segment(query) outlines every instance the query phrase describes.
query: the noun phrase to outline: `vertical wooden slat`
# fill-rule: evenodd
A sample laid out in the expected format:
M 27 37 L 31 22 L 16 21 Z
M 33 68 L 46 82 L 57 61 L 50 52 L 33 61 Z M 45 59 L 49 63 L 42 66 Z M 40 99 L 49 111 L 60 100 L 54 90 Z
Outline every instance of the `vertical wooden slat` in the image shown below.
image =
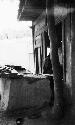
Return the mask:
M 65 21 L 63 21 L 62 24 L 62 49 L 63 61 L 63 79 L 65 83 L 66 81 L 66 49 L 65 36 Z
M 39 70 L 39 74 L 41 74 L 41 63 L 40 52 L 40 46 L 38 49 L 38 62 Z

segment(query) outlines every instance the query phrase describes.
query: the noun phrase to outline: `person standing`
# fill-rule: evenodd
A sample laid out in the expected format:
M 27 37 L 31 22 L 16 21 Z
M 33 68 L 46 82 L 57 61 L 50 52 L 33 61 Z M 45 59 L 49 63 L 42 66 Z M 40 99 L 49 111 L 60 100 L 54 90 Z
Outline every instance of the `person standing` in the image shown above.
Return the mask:
M 49 54 L 46 58 L 44 62 L 43 70 L 43 74 L 52 74 L 53 73 L 52 68 L 52 66 L 50 58 L 50 52 Z

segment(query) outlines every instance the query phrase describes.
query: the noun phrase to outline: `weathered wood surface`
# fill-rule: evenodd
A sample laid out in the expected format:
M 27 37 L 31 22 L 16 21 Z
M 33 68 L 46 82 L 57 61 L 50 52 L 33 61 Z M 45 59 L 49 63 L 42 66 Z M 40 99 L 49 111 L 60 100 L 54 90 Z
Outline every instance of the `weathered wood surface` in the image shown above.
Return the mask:
M 12 78 L 0 78 L 0 90 L 1 98 L 0 107 L 0 111 L 7 112 L 12 112 L 16 111 L 15 112 L 19 110 L 19 112 L 27 111 L 27 109 L 31 109 L 33 111 L 34 109 L 34 111 L 41 108 L 41 107 L 47 105 L 45 104 L 49 104 L 51 97 L 51 91 L 50 84 L 50 80 L 45 77 L 47 76 L 42 76 L 42 77 L 34 75 L 29 75 L 27 76 L 27 75 L 21 78 L 14 79 Z

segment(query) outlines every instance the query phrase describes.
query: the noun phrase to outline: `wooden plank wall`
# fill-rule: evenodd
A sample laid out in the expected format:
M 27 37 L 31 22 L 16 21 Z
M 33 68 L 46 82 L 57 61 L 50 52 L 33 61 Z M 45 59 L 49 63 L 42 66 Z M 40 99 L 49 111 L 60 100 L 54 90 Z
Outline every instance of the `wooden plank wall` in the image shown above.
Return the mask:
M 45 43 L 45 33 L 44 33 L 47 29 L 46 18 L 46 14 L 44 11 L 33 23 L 33 28 L 34 26 L 33 33 L 34 33 L 33 38 L 34 42 L 33 40 L 34 55 L 34 60 L 35 60 L 37 61 L 33 62 L 35 63 L 35 73 L 43 73 L 43 62 L 45 59 L 45 54 L 46 56 L 45 52 L 46 54 Z M 37 55 L 35 54 L 38 54 L 38 59 L 37 60 L 36 59 Z M 39 71 L 37 71 L 37 67 L 39 67 L 39 70 L 38 68 Z

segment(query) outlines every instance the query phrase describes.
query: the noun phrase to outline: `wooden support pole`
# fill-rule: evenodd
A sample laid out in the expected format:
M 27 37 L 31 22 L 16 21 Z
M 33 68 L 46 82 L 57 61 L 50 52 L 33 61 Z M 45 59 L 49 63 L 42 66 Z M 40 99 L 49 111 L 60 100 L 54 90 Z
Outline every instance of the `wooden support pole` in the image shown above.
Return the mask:
M 58 118 L 63 115 L 64 106 L 63 101 L 63 85 L 62 74 L 60 68 L 59 60 L 58 55 L 58 39 L 56 34 L 57 30 L 56 32 L 55 22 L 54 13 L 54 8 L 53 10 L 54 4 L 52 0 L 52 2 L 49 0 L 47 0 L 47 17 L 49 34 L 50 42 L 52 51 L 51 55 L 52 53 L 52 64 L 53 70 L 54 84 L 54 104 L 53 108 L 54 116 Z

